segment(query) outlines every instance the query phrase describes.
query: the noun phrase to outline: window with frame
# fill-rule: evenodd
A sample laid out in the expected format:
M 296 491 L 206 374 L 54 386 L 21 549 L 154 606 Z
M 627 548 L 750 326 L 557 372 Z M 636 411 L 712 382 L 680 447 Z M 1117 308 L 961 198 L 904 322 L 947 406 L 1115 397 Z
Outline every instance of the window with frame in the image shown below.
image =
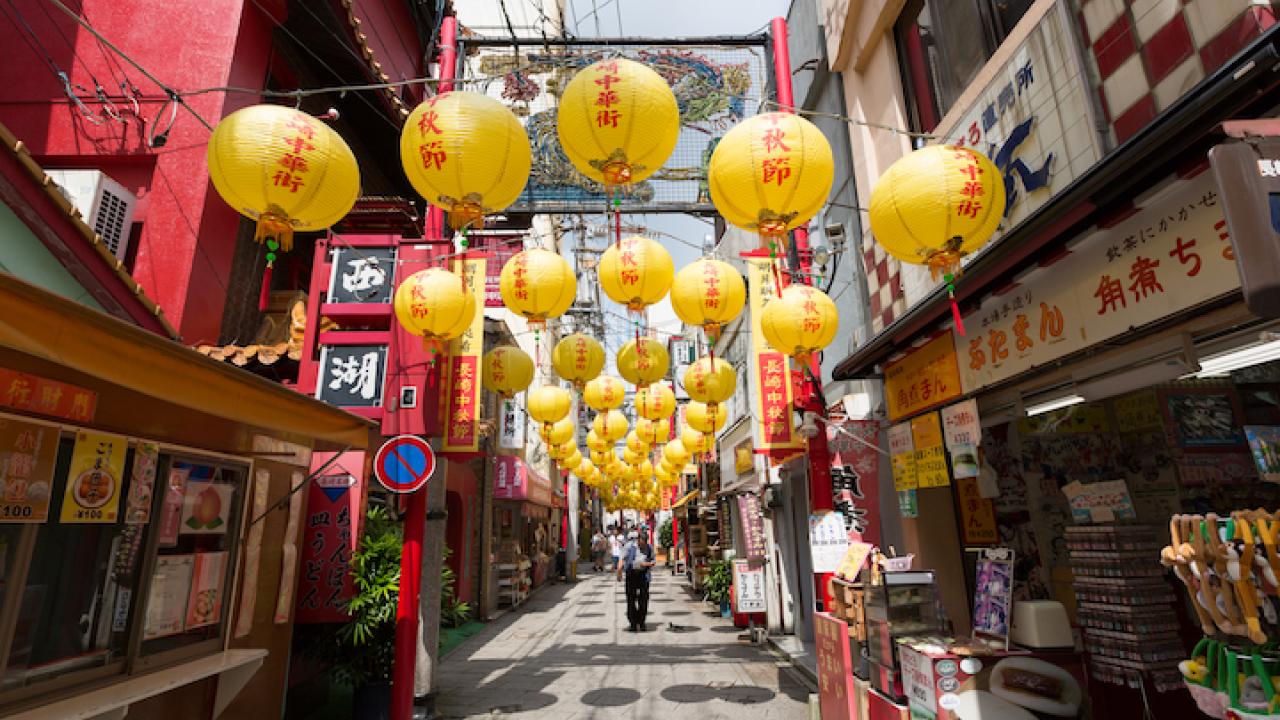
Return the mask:
M 247 465 L 160 450 L 156 444 L 118 436 L 84 433 L 0 415 L 0 707 L 58 689 L 219 651 L 228 623 L 227 613 Z M 119 477 L 105 482 L 94 474 L 103 464 L 83 465 L 78 446 L 88 439 L 124 442 L 123 465 L 109 464 Z M 32 479 L 15 478 L 14 468 L 25 469 L 25 461 L 17 461 L 9 439 L 21 436 L 29 428 L 41 430 L 40 443 L 51 445 L 45 453 L 36 448 Z M 113 521 L 104 521 L 91 507 L 106 493 L 120 502 Z M 47 497 L 47 520 L 22 516 L 27 497 Z M 99 506 L 109 514 L 111 501 Z
M 1030 7 L 1035 0 L 909 0 L 894 27 L 902 76 L 912 122 L 917 130 L 928 132 L 935 128 Z

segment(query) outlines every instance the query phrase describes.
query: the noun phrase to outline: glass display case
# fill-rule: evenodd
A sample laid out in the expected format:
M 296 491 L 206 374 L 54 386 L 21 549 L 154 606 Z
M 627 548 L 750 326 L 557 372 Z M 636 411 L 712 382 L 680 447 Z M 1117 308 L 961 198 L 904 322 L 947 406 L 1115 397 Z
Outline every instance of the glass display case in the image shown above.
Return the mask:
M 943 636 L 949 634 L 950 629 L 931 571 L 883 572 L 880 583 L 867 586 L 865 603 L 866 643 L 870 660 L 870 672 L 873 685 L 884 694 L 898 698 L 904 697 L 896 641 L 904 637 Z

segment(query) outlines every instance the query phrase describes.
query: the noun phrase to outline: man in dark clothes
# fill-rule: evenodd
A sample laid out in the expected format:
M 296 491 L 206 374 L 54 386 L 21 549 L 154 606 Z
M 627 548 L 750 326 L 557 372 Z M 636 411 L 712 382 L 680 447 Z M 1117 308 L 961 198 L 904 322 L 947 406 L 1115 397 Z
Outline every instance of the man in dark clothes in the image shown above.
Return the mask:
M 655 563 L 655 555 L 646 532 L 642 530 L 635 539 L 625 547 L 617 572 L 618 579 L 625 577 L 625 585 L 627 608 L 627 617 L 630 624 L 628 630 L 632 632 L 644 631 L 648 606 L 650 575 L 651 569 Z

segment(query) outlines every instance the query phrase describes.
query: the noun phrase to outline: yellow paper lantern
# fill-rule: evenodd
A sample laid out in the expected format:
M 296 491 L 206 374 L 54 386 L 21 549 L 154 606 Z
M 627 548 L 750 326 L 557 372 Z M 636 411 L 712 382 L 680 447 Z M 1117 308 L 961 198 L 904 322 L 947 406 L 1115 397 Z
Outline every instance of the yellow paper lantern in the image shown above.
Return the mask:
M 686 425 L 702 433 L 713 434 L 723 428 L 727 420 L 727 413 L 719 404 L 708 404 L 696 401 L 692 401 L 686 404 L 684 417 Z
M 765 246 L 782 245 L 787 232 L 806 224 L 827 202 L 834 176 L 833 154 L 826 138 L 814 124 L 796 114 L 773 112 L 753 116 L 728 131 L 716 146 L 709 163 L 708 178 L 712 200 L 718 211 L 728 222 L 742 229 L 759 233 Z
M 929 265 L 935 272 L 954 272 L 959 266 L 960 258 L 977 250 L 990 239 L 1003 217 L 1006 203 L 1005 188 L 1001 172 L 985 155 L 966 147 L 935 145 L 917 150 L 899 159 L 882 174 L 872 191 L 869 204 L 869 216 L 872 233 L 885 252 L 904 262 Z
M 730 364 L 721 358 L 708 357 L 701 358 L 688 367 L 683 378 L 684 388 L 692 400 L 709 404 L 725 402 L 732 397 L 736 389 L 737 378 L 736 372 Z
M 631 236 L 609 246 L 602 255 L 597 266 L 597 274 L 601 288 L 609 298 L 635 312 L 643 311 L 645 307 L 659 302 L 671 288 L 674 270 L 672 258 L 668 252 L 660 243 L 642 236 Z
M 547 425 L 559 422 L 567 417 L 572 405 L 572 397 L 569 392 L 557 386 L 547 385 L 535 389 L 529 392 L 527 399 L 527 408 L 530 416 L 537 422 Z
M 569 470 L 577 468 L 583 461 L 583 457 L 580 451 L 575 447 L 571 452 L 560 460 L 558 464 L 562 469 Z
M 587 445 L 590 450 L 598 452 L 607 452 L 612 450 L 614 443 L 603 438 L 596 434 L 594 428 L 587 432 L 586 441 Z
M 210 178 L 218 194 L 239 213 L 258 222 L 254 240 L 267 243 L 267 266 L 273 265 L 276 251 L 290 251 L 294 231 L 318 231 L 329 227 L 348 214 L 360 193 L 360 177 L 356 158 L 341 136 L 317 118 L 286 106 L 255 105 L 233 112 L 218 123 L 208 141 L 207 158 Z
M 527 183 L 531 165 L 531 150 L 528 137 L 518 119 L 505 105 L 480 92 L 450 91 L 435 95 L 418 106 L 406 119 L 401 132 L 400 149 L 402 165 L 411 184 L 430 203 L 446 210 L 454 229 L 480 226 L 484 215 L 504 210 L 517 199 Z
M 628 446 L 623 452 L 621 461 L 630 466 L 635 466 L 644 460 L 644 452 L 637 451 Z
M 617 410 L 610 410 L 596 415 L 593 421 L 593 431 L 600 437 L 611 442 L 616 442 L 627 434 L 629 427 L 629 423 L 625 415 Z
M 679 108 L 671 88 L 661 76 L 644 64 L 621 58 L 610 58 L 593 64 L 579 71 L 568 84 L 561 95 L 557 118 L 557 130 L 562 147 L 570 160 L 581 173 L 609 188 L 639 182 L 650 176 L 664 164 L 676 146 L 680 130 Z
M 595 465 L 601 468 L 606 468 L 612 464 L 616 457 L 611 451 L 607 451 L 591 450 L 590 459 Z
M 689 426 L 681 428 L 680 439 L 684 447 L 693 453 L 708 453 L 714 448 L 715 436 L 705 434 Z
M 634 453 L 642 456 L 649 451 L 649 444 L 640 437 L 634 429 L 626 435 L 626 447 Z
M 638 418 L 636 424 L 635 432 L 640 439 L 651 446 L 659 444 L 667 440 L 670 434 L 670 420 L 666 418 L 652 420 L 645 418 Z
M 773 348 L 806 364 L 814 353 L 821 351 L 833 340 L 838 328 L 838 313 L 835 303 L 821 290 L 804 285 L 792 285 L 785 288 L 780 295 L 766 305 L 761 316 L 761 329 L 765 339 Z
M 681 474 L 681 469 L 671 464 L 671 462 L 664 456 L 659 464 L 659 468 L 663 472 L 677 479 L 678 480 Z
M 746 299 L 746 288 L 742 276 L 732 265 L 719 260 L 704 258 L 684 267 L 675 276 L 671 290 L 671 305 L 676 315 L 684 323 L 701 327 L 712 338 L 716 337 L 723 326 L 736 318 L 743 309 Z
M 637 465 L 637 469 L 641 477 L 651 483 L 654 472 L 653 466 L 650 460 L 644 459 Z
M 624 401 L 626 392 L 623 382 L 615 377 L 606 375 L 597 377 L 587 383 L 583 392 L 583 399 L 589 407 L 598 412 L 619 408 Z
M 581 479 L 586 480 L 590 479 L 596 468 L 594 464 L 589 460 L 584 458 L 577 465 L 574 470 L 574 474 Z
M 527 388 L 531 384 L 534 374 L 534 364 L 529 355 L 519 348 L 514 346 L 505 345 L 496 347 L 484 355 L 482 369 L 482 385 L 508 399 Z
M 691 457 L 691 453 L 684 443 L 682 439 L 678 438 L 665 443 L 663 450 L 663 459 L 671 465 L 678 472 L 688 463 Z
M 552 424 L 542 426 L 540 433 L 543 440 L 549 445 L 559 445 L 573 439 L 576 429 L 572 416 L 567 416 Z
M 537 248 L 522 251 L 511 257 L 502 268 L 499 280 L 499 288 L 504 305 L 513 312 L 523 317 L 536 328 L 540 328 L 548 318 L 560 317 L 571 305 L 576 295 L 576 278 L 572 268 L 566 260 L 555 252 Z
M 577 388 L 582 389 L 585 384 L 598 376 L 605 363 L 605 351 L 599 342 L 593 338 L 576 332 L 560 340 L 553 349 L 551 361 L 559 377 L 570 382 Z
M 469 328 L 477 310 L 474 294 L 466 289 L 463 280 L 457 275 L 441 268 L 431 268 L 411 274 L 396 289 L 394 297 L 394 310 L 399 322 L 409 333 L 423 337 L 423 346 L 434 353 L 441 350 L 445 342 L 459 336 Z
M 547 444 L 547 452 L 548 456 L 558 461 L 566 457 L 576 450 L 572 442 L 567 442 L 560 444 Z
M 670 362 L 669 355 L 665 347 L 657 341 L 647 338 L 640 338 L 638 342 L 634 340 L 629 341 L 617 352 L 617 365 L 619 374 L 626 380 L 639 388 L 643 388 L 666 377 Z
M 638 415 L 644 419 L 655 420 L 669 418 L 674 412 L 676 405 L 676 400 L 674 392 L 667 384 L 656 382 L 648 386 L 637 390 L 633 401 Z

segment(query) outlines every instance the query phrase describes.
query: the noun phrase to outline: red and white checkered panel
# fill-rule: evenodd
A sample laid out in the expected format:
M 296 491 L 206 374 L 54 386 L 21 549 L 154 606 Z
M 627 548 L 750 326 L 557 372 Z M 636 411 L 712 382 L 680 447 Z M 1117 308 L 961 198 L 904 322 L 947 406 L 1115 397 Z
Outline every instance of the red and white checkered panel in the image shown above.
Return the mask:
M 1078 18 L 1101 86 L 1098 91 L 1103 111 L 1118 143 L 1122 143 L 1276 22 L 1276 10 L 1268 0 L 1080 0 Z
M 897 259 L 887 255 L 869 233 L 863 237 L 862 252 L 867 279 L 870 313 L 873 334 L 881 331 L 906 311 L 906 303 L 900 276 L 901 264 Z

